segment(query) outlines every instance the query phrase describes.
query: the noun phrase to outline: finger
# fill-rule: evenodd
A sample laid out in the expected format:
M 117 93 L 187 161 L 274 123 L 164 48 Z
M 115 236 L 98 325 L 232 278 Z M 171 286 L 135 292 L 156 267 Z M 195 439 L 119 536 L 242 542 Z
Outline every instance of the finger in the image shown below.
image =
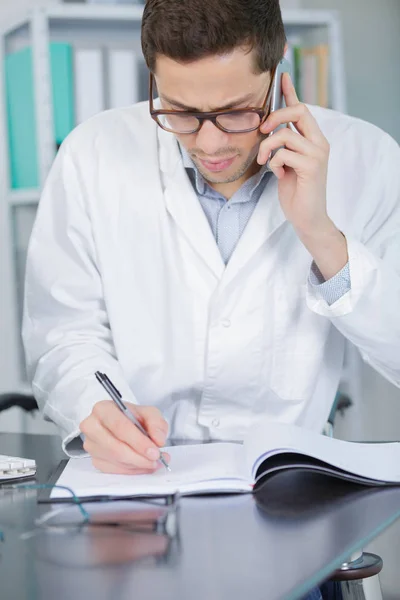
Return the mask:
M 168 465 L 170 463 L 171 459 L 171 458 L 170 454 L 166 452 L 161 452 L 162 456 Z
M 151 532 L 141 533 L 135 532 L 135 534 L 128 537 L 119 535 L 116 542 L 109 544 L 104 544 L 94 543 L 92 550 L 96 566 L 107 565 L 107 567 L 114 565 L 120 566 L 129 562 L 146 559 L 146 557 L 150 557 L 163 556 L 168 548 L 169 540 L 167 536 L 163 535 L 155 535 Z M 88 540 L 92 540 L 96 541 L 96 536 L 92 537 L 88 535 Z
M 308 140 L 318 146 L 325 147 L 328 142 L 321 131 L 317 122 L 305 104 L 299 103 L 296 105 L 280 109 L 270 114 L 266 120 L 260 127 L 261 133 L 266 134 L 272 131 L 282 124 L 286 124 L 290 122 L 294 123 L 298 131 Z
M 144 426 L 147 431 L 154 442 L 160 447 L 164 446 L 168 435 L 168 424 L 159 410 L 155 407 L 140 406 L 138 409 Z
M 148 474 L 152 474 L 155 470 L 129 468 L 125 465 L 115 464 L 106 460 L 98 458 L 92 458 L 92 463 L 94 467 L 104 473 L 111 474 L 133 475 Z
M 281 147 L 284 146 L 290 149 L 306 156 L 312 156 L 317 158 L 321 152 L 320 148 L 311 143 L 309 140 L 287 128 L 285 128 L 280 130 L 276 133 L 269 137 L 260 144 L 258 159 L 257 158 L 259 164 L 265 164 L 272 151 Z
M 286 106 L 294 106 L 300 103 L 298 98 L 297 93 L 292 81 L 290 74 L 286 72 L 282 77 L 282 91 L 284 95 L 285 99 Z
M 131 449 L 150 461 L 154 461 L 158 460 L 160 454 L 159 449 L 150 438 L 149 438 L 116 407 L 113 402 L 110 401 L 105 403 L 101 402 L 97 403 L 93 409 L 93 414 L 102 424 L 107 429 L 112 433 L 114 437 L 128 445 Z M 141 408 L 127 402 L 127 408 L 134 414 L 141 415 Z
M 100 401 L 94 408 L 93 412 L 97 409 L 97 416 L 103 425 L 117 438 L 132 448 L 136 452 L 142 456 L 152 461 L 160 459 L 160 451 L 156 444 L 133 423 L 115 406 L 113 402 L 106 406 Z M 142 407 L 127 403 L 127 408 L 142 421 L 145 429 L 147 430 L 143 417 Z
M 98 458 L 123 465 L 130 468 L 152 469 L 153 471 L 157 466 L 157 457 L 153 460 L 142 456 L 129 445 L 114 437 L 111 431 L 105 427 L 99 420 L 93 418 L 92 422 L 87 425 L 85 433 L 84 449 L 93 457 Z
M 306 172 L 310 171 L 310 158 L 291 151 L 284 148 L 279 150 L 270 162 L 270 168 L 279 178 L 279 169 L 286 166 L 294 169 L 298 174 L 302 172 L 306 173 Z M 275 173 L 276 170 L 278 173 Z

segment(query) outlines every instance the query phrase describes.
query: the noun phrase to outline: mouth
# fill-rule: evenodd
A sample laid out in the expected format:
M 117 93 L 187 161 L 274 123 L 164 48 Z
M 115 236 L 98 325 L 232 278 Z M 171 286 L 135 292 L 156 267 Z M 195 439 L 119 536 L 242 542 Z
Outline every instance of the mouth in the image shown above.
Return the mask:
M 233 163 L 236 158 L 236 156 L 230 158 L 217 161 L 206 161 L 208 160 L 199 159 L 204 168 L 209 171 L 215 172 L 219 172 L 224 170 L 230 167 Z

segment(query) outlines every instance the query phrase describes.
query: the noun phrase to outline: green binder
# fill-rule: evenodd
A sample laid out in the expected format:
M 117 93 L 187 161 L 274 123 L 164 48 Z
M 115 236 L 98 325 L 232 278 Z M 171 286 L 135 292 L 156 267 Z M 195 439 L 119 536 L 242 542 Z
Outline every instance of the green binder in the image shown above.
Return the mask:
M 5 59 L 6 94 L 8 124 L 11 187 L 14 189 L 39 187 L 37 144 L 34 91 L 32 51 L 30 47 L 8 55 Z M 50 48 L 50 54 L 54 117 L 55 149 L 59 146 L 75 125 L 74 111 L 73 66 L 72 46 L 62 43 L 51 43 Z
M 73 50 L 71 45 L 60 43 L 52 43 L 50 47 L 51 68 L 52 78 L 54 117 L 55 141 L 58 147 L 64 140 L 75 126 L 74 99 L 73 62 Z
M 301 68 L 301 46 L 293 46 L 293 52 L 294 60 L 293 71 L 294 83 L 299 100 L 302 101 L 301 94 L 302 71 Z

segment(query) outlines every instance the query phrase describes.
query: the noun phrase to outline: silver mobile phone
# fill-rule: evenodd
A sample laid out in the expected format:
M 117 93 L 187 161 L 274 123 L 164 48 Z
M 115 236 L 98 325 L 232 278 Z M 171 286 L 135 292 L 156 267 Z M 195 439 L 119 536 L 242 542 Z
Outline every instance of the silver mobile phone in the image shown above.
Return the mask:
M 270 104 L 270 113 L 280 109 L 286 107 L 285 99 L 282 90 L 282 77 L 283 73 L 288 72 L 291 76 L 291 66 L 287 59 L 282 58 L 277 67 L 274 76 L 271 89 Z M 294 124 L 290 122 L 285 124 L 280 125 L 267 135 L 269 137 L 284 127 L 288 127 L 296 133 L 299 133 Z M 272 151 L 271 155 L 267 162 L 267 170 L 271 171 L 269 164 L 272 159 L 282 146 Z

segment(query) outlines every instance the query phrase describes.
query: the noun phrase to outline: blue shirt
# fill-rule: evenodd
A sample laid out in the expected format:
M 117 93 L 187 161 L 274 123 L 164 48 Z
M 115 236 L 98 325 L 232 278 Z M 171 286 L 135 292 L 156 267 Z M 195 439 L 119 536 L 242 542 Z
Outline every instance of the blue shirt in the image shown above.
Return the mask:
M 195 190 L 199 201 L 204 211 L 209 223 L 224 262 L 227 264 L 265 188 L 273 174 L 267 170 L 265 165 L 254 175 L 247 180 L 235 193 L 229 201 L 207 183 L 184 148 L 180 145 L 184 166 Z M 310 281 L 311 285 L 318 287 L 318 291 L 330 306 L 351 289 L 349 263 L 336 275 L 326 282 L 315 263 L 312 263 L 310 275 Z

